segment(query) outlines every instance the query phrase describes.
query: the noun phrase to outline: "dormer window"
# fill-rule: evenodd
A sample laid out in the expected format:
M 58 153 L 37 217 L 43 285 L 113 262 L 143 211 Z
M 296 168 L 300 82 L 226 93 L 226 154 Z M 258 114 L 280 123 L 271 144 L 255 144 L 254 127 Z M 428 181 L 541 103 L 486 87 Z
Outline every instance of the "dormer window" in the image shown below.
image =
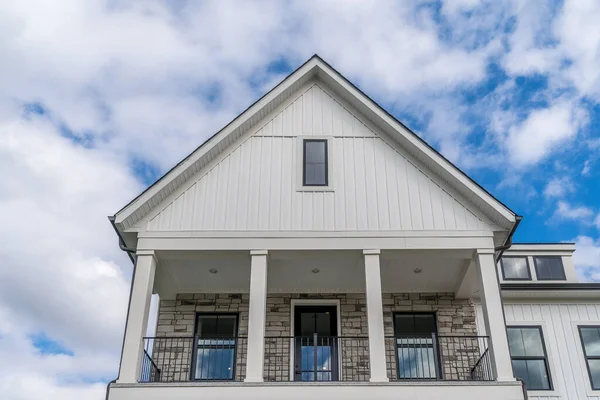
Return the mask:
M 328 144 L 326 139 L 303 139 L 303 186 L 328 186 Z
M 531 276 L 527 257 L 515 257 L 505 256 L 501 258 L 501 265 L 502 275 L 504 280 L 531 280 Z
M 555 256 L 535 256 L 534 259 L 535 268 L 536 270 L 537 280 L 566 280 L 565 273 L 561 257 Z

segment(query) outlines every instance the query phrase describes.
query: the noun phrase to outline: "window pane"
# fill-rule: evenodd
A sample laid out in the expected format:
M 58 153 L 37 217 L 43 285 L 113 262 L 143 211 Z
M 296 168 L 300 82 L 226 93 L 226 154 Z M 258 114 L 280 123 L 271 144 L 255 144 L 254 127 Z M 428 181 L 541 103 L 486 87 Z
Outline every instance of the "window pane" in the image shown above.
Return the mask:
M 528 266 L 526 257 L 503 257 L 501 263 L 503 270 L 504 279 L 530 279 Z
M 549 390 L 550 388 L 549 378 L 547 373 L 546 364 L 545 360 L 526 360 L 529 381 L 527 384 L 527 390 Z
M 304 185 L 325 185 L 327 182 L 326 177 L 326 173 L 325 164 L 307 164 L 305 168 L 305 180 Z
M 414 314 L 395 314 L 395 331 L 397 336 L 405 336 L 412 335 L 415 329 L 414 322 Z
M 433 315 L 423 314 L 415 314 L 415 334 L 420 335 L 425 335 L 429 336 L 436 331 L 434 319 Z
M 580 329 L 586 356 L 600 356 L 600 328 L 586 328 L 582 327 Z
M 234 348 L 204 348 L 200 347 L 197 352 L 197 358 L 195 376 L 196 379 L 204 379 L 225 380 L 233 378 L 234 352 Z
M 540 328 L 535 327 L 527 328 L 516 328 L 512 327 L 507 329 L 508 333 L 509 345 L 511 356 L 516 357 L 528 356 L 529 357 L 545 357 Z
M 426 346 L 428 347 L 398 347 L 398 364 L 399 378 L 404 379 L 430 379 L 436 377 L 436 367 L 434 353 L 434 348 Z
M 300 318 L 300 322 L 301 336 L 313 337 L 316 328 L 315 323 L 315 313 L 311 312 L 302 312 Z
M 516 357 L 521 356 L 525 356 L 525 352 L 523 340 L 520 328 L 507 328 L 508 337 L 511 356 Z
M 545 356 L 542 342 L 541 333 L 538 328 L 522 328 L 521 331 L 526 356 L 541 357 Z
M 596 391 L 596 389 L 600 389 L 600 359 L 590 359 L 592 360 L 588 360 L 589 369 L 592 382 L 592 386 Z
M 325 164 L 325 155 L 326 141 L 305 141 L 305 161 L 309 164 Z
M 232 338 L 236 336 L 236 316 L 227 316 L 221 315 L 223 316 L 218 316 L 217 333 L 218 337 L 223 337 Z
M 546 364 L 545 360 L 513 360 L 512 363 L 515 376 L 523 380 L 525 383 L 527 390 L 550 390 L 550 384 L 549 377 L 547 373 Z
M 318 312 L 320 313 L 316 313 L 316 331 L 319 335 L 326 336 L 332 336 L 331 327 L 331 314 L 322 312 Z
M 538 280 L 565 280 L 564 269 L 562 263 L 561 257 L 534 257 L 534 261 L 535 263 Z
M 206 338 L 217 337 L 217 315 L 211 316 L 198 316 L 198 326 L 197 330 L 200 337 Z

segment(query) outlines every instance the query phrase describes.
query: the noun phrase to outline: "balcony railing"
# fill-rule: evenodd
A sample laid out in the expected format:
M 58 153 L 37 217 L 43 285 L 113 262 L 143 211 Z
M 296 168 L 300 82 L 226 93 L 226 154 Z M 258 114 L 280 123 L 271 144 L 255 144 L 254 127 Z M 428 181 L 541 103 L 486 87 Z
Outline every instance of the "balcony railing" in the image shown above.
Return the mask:
M 265 337 L 264 380 L 268 382 L 295 381 L 331 381 L 351 382 L 369 381 L 370 375 L 368 337 L 332 336 L 313 336 L 295 337 Z M 414 380 L 491 381 L 493 377 L 487 336 L 433 336 L 391 336 L 385 338 L 387 370 L 389 381 Z M 140 382 L 226 381 L 243 381 L 246 374 L 247 337 L 222 338 L 203 338 L 197 337 L 149 337 L 144 339 L 145 345 L 141 368 Z
M 391 381 L 402 380 L 435 380 L 458 381 L 490 381 L 494 379 L 492 374 L 491 363 L 488 348 L 488 337 L 482 336 L 432 336 L 392 336 L 386 337 L 386 350 L 388 377 Z
M 356 337 L 322 336 L 315 335 L 311 336 L 281 337 L 265 337 L 264 381 L 305 381 L 309 382 L 320 381 L 369 381 L 369 362 L 368 337 Z
M 233 337 L 203 338 L 197 337 L 150 337 L 144 338 L 144 356 L 142 363 L 140 382 L 172 382 L 195 381 L 244 381 L 246 372 L 247 337 Z

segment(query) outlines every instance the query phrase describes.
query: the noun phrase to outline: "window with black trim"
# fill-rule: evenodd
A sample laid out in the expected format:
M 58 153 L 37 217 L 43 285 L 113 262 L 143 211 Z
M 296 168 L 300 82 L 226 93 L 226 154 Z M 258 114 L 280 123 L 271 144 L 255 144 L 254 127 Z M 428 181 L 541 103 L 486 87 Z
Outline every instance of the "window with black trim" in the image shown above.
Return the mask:
M 328 186 L 328 144 L 326 139 L 303 139 L 303 186 Z
M 200 380 L 232 380 L 235 376 L 235 368 L 238 318 L 237 314 L 197 314 L 195 335 L 196 345 L 194 359 L 194 368 L 193 379 Z
M 537 280 L 566 280 L 564 268 L 561 257 L 555 256 L 537 256 L 533 258 L 536 270 Z
M 435 314 L 431 313 L 394 313 L 394 328 L 396 344 L 397 362 L 397 371 L 399 379 L 436 379 L 440 374 L 439 349 L 437 341 L 437 327 Z
M 578 326 L 581 340 L 591 385 L 593 390 L 600 390 L 600 326 Z
M 501 262 L 502 275 L 504 280 L 532 280 L 527 256 L 526 257 L 505 256 L 501 258 L 500 264 Z
M 541 326 L 512 326 L 507 328 L 510 352 L 515 376 L 523 380 L 527 390 L 552 390 L 552 386 L 551 381 L 547 356 Z

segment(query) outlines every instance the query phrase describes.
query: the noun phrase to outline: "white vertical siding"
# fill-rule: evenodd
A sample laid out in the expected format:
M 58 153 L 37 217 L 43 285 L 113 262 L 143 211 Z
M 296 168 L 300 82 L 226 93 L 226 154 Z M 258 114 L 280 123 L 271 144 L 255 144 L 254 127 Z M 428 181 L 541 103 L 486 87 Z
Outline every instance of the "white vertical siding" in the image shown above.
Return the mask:
M 394 147 L 376 134 L 320 87 L 316 83 L 269 120 L 254 135 L 247 139 L 208 170 L 200 173 L 191 186 L 169 202 L 148 223 L 148 230 L 268 230 L 273 231 L 304 230 L 308 231 L 441 230 L 485 230 L 488 225 L 456 197 L 450 194 Z M 297 191 L 297 175 L 300 165 L 297 136 L 331 136 L 332 155 L 330 163 L 334 191 L 326 192 L 309 192 Z
M 600 302 L 577 304 L 570 302 L 546 304 L 534 302 L 509 303 L 505 301 L 505 314 L 507 325 L 527 325 L 536 324 L 542 326 L 547 354 L 550 359 L 551 375 L 554 390 L 546 394 L 539 392 L 530 393 L 529 399 L 540 400 L 560 399 L 565 400 L 578 400 L 582 399 L 595 400 L 600 400 L 600 396 L 591 395 L 591 390 L 588 374 L 581 350 L 581 345 L 577 325 L 595 325 L 600 323 Z M 481 306 L 477 306 L 477 325 L 481 334 L 485 334 L 485 330 Z

